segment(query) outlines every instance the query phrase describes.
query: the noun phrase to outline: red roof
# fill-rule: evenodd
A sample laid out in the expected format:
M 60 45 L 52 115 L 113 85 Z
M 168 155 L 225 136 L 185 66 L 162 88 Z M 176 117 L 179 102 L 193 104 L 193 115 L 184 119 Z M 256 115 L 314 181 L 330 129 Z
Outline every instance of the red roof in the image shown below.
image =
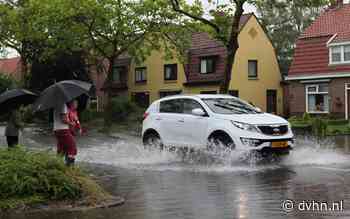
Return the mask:
M 341 72 L 350 72 L 350 65 L 329 66 L 329 50 L 327 46 L 327 43 L 333 36 L 332 43 L 339 42 L 350 41 L 350 4 L 345 4 L 342 6 L 329 9 L 322 13 L 305 31 L 299 38 L 297 41 L 292 64 L 291 64 L 288 75 L 291 76 L 298 74 L 316 74 Z
M 211 38 L 209 34 L 206 32 L 197 32 L 192 35 L 192 38 L 191 49 L 201 49 L 211 47 L 221 47 L 223 46 L 222 42 L 219 41 Z M 245 14 L 241 16 L 239 27 L 241 29 L 242 29 L 249 19 L 249 18 L 255 14 L 252 13 L 248 13 L 250 14 Z
M 15 58 L 1 59 L 0 60 L 0 73 L 3 73 L 9 75 L 13 75 L 16 79 L 18 75 L 16 74 L 20 73 L 21 67 L 20 57 L 13 57 Z
M 339 7 L 328 9 L 319 16 L 303 33 L 300 38 L 305 38 L 325 36 L 332 36 L 336 33 L 339 40 L 350 40 L 350 4 L 345 4 Z

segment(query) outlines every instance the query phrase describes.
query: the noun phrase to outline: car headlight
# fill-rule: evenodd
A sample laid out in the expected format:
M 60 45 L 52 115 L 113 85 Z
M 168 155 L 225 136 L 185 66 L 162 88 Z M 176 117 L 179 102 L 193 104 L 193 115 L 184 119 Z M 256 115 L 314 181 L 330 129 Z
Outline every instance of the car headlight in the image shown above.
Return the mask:
M 250 124 L 238 122 L 236 121 L 231 121 L 234 126 L 236 126 L 236 127 L 246 131 L 257 132 L 261 133 L 260 132 L 260 130 L 255 126 Z

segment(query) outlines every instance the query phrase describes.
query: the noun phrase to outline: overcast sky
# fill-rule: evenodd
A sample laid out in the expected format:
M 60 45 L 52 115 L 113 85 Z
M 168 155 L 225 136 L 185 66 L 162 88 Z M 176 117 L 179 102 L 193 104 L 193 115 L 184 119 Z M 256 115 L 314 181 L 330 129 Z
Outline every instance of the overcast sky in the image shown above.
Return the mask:
M 256 12 L 256 10 L 254 6 L 247 3 L 245 3 L 244 7 L 245 13 Z M 209 8 L 208 0 L 201 0 L 202 3 L 204 8 L 207 10 L 205 11 L 209 11 L 210 7 Z M 218 1 L 219 4 L 227 3 L 230 1 L 228 0 L 216 0 L 213 2 Z M 186 0 L 187 2 L 192 3 L 196 0 Z

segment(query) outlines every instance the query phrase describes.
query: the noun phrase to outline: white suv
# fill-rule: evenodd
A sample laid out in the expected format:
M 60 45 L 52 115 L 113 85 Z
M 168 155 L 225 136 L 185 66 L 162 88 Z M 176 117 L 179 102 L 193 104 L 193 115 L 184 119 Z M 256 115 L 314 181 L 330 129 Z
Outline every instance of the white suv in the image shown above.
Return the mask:
M 278 116 L 262 112 L 241 99 L 227 95 L 175 95 L 177 96 L 166 97 L 152 103 L 145 113 L 144 116 L 142 135 L 144 145 L 156 144 L 160 146 L 190 147 L 195 149 L 199 149 L 223 145 L 231 148 L 264 152 L 288 153 L 293 145 L 293 135 L 288 121 Z

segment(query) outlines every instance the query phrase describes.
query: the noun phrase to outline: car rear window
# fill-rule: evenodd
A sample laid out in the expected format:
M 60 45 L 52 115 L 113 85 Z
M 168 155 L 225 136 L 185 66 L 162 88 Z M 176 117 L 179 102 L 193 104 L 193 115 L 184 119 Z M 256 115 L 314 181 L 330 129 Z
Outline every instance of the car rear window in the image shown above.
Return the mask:
M 170 100 L 165 100 L 160 102 L 160 113 L 183 113 L 183 101 L 180 99 L 172 99 Z

